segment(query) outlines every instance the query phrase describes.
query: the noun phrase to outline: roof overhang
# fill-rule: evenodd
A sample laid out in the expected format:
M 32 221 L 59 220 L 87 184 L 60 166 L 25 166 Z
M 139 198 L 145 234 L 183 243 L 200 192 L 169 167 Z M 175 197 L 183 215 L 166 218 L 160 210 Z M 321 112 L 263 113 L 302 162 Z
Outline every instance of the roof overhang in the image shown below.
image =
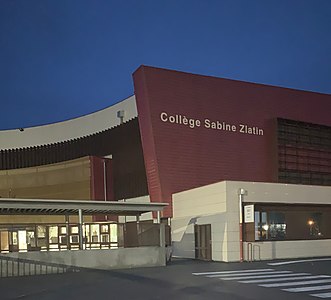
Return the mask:
M 169 204 L 165 203 L 133 203 L 113 201 L 101 201 L 79 200 L 48 199 L 28 199 L 6 198 L 0 198 L 0 215 L 20 215 L 24 214 L 33 215 L 73 215 L 78 214 L 79 210 L 81 210 L 83 214 L 87 215 L 104 214 L 126 216 L 134 215 L 135 216 L 140 215 L 144 213 L 161 211 Z

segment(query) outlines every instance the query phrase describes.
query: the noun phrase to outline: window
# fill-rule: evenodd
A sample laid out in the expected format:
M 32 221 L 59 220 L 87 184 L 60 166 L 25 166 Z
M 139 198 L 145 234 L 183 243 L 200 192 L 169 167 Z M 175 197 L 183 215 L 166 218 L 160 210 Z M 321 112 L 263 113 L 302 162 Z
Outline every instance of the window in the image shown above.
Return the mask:
M 327 206 L 290 205 L 272 204 L 268 205 L 262 204 L 255 204 L 254 221 L 254 227 L 248 224 L 245 225 L 246 241 L 291 240 L 322 239 L 331 239 L 331 206 Z
M 314 213 L 310 215 L 307 220 L 307 224 L 309 229 L 309 236 L 312 238 L 316 237 L 319 238 L 323 236 L 323 234 L 321 230 L 322 217 L 322 213 Z
M 272 240 L 282 240 L 286 238 L 286 231 L 285 214 L 281 212 L 271 212 L 268 214 L 269 218 L 269 238 Z
M 255 240 L 264 240 L 268 239 L 268 231 L 267 214 L 266 212 L 256 211 L 255 214 Z

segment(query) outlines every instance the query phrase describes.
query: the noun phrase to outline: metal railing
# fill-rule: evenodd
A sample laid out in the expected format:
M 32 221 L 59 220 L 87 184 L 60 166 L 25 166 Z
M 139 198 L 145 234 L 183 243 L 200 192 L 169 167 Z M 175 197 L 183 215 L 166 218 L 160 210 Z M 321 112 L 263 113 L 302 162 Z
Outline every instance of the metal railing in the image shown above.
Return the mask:
M 261 260 L 261 250 L 260 245 L 254 244 L 252 242 L 248 242 L 250 243 L 247 243 L 247 260 L 248 262 L 252 262 L 257 260 Z M 258 256 L 256 260 L 256 257 L 256 253 L 258 253 Z
M 8 277 L 27 276 L 37 275 L 56 274 L 71 272 L 79 272 L 81 269 L 77 267 L 54 263 L 37 261 L 35 260 L 25 259 L 14 257 L 7 256 L 3 255 L 0 255 L 0 278 Z

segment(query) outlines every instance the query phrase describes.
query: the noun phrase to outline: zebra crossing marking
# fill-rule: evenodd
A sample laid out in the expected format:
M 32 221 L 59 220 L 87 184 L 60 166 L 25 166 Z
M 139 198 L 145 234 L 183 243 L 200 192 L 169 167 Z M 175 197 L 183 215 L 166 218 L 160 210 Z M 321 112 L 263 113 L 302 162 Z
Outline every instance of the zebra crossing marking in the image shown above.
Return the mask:
M 319 280 L 309 280 L 292 282 L 278 283 L 268 284 L 264 284 L 258 286 L 265 287 L 281 287 L 288 286 L 307 285 L 320 283 L 324 283 L 331 282 L 331 279 L 323 279 Z M 311 279 L 326 278 L 330 278 L 331 276 L 323 275 L 319 275 L 315 276 L 311 276 L 307 278 L 301 278 L 303 279 Z M 296 280 L 300 279 L 300 278 L 296 278 Z
M 308 259 L 298 260 L 288 261 L 280 262 L 268 263 L 268 265 L 272 266 L 276 266 L 292 264 L 302 263 L 311 262 L 328 261 L 330 261 L 331 259 L 331 258 L 322 258 L 318 259 Z
M 281 276 L 276 276 L 272 275 L 267 277 L 267 279 L 257 279 L 241 280 L 238 282 L 243 283 L 259 283 L 276 282 L 281 281 L 298 280 L 303 278 L 304 279 L 310 278 L 310 276 L 314 276 L 309 273 L 289 273 L 287 274 L 281 274 Z
M 313 291 L 324 290 L 331 289 L 331 285 L 319 285 L 321 286 L 317 286 L 301 287 L 293 288 L 281 289 L 284 291 L 297 293 L 295 292 L 308 292 Z
M 245 273 L 227 274 L 220 274 L 212 275 L 208 275 L 205 277 L 212 278 L 221 278 L 225 280 L 231 280 L 233 279 L 229 277 L 232 277 L 235 279 L 243 278 L 247 278 L 254 277 L 259 278 L 258 275 L 261 278 L 265 278 L 265 275 L 278 274 L 285 274 L 292 273 L 292 271 L 272 271 L 270 272 L 263 272 Z M 236 276 L 234 277 L 232 276 Z
M 225 281 L 237 281 L 240 283 L 249 283 L 256 284 L 260 287 L 271 288 L 280 288 L 282 291 L 295 293 L 304 292 L 308 292 L 327 291 L 325 292 L 309 294 L 310 296 L 324 299 L 331 298 L 331 292 L 326 290 L 331 290 L 331 275 L 313 275 L 310 273 L 293 273 L 293 271 L 280 271 L 272 269 L 243 269 L 245 270 L 225 271 L 201 272 L 192 273 L 192 275 L 199 276 L 203 276 L 209 278 L 216 278 Z
M 211 274 L 225 274 L 240 273 L 253 272 L 258 271 L 262 272 L 267 271 L 274 271 L 274 269 L 248 269 L 244 270 L 228 271 L 224 271 L 206 272 L 198 273 L 196 272 L 192 273 L 193 275 L 200 276 Z
M 325 298 L 323 299 L 327 298 L 331 298 L 331 292 L 326 293 L 312 294 L 309 295 L 311 296 L 321 298 Z
M 318 275 L 311 275 L 310 273 L 295 273 L 293 274 L 287 274 L 289 275 L 285 278 L 269 278 L 270 276 L 266 279 L 247 280 L 239 281 L 241 283 L 246 283 L 244 284 L 251 283 L 257 283 L 255 284 L 272 282 L 287 281 L 292 281 L 304 279 L 310 279 L 311 277 L 312 276 L 320 276 Z M 313 277 L 312 279 L 314 279 Z

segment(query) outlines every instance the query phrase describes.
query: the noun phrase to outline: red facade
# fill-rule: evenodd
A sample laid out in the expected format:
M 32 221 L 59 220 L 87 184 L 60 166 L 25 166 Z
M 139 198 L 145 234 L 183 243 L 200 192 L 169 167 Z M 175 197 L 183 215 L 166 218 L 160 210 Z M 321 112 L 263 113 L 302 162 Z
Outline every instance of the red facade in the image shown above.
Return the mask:
M 142 143 L 149 191 L 152 201 L 171 203 L 171 197 L 173 193 L 224 180 L 232 180 L 276 182 L 278 177 L 277 118 L 281 118 L 331 126 L 331 96 L 315 93 L 236 81 L 142 66 L 133 74 Z M 165 216 L 171 216 L 171 206 L 165 211 Z

